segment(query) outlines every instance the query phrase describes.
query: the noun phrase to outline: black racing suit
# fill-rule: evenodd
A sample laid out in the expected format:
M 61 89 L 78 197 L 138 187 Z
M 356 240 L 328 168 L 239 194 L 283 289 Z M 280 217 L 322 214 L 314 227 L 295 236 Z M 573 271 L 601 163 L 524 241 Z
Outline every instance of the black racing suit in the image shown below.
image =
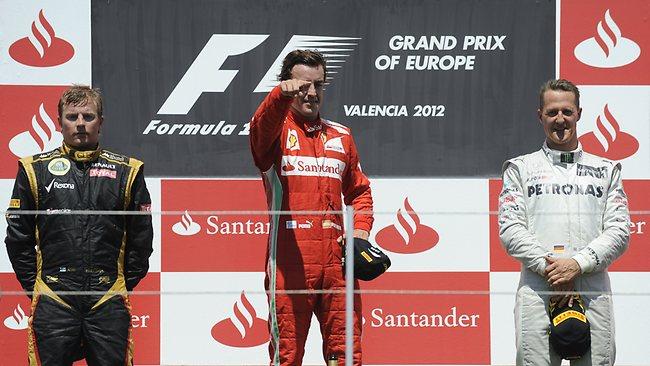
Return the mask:
M 29 334 L 29 365 L 71 365 L 74 360 L 85 356 L 89 365 L 132 365 L 133 349 L 130 306 L 126 291 L 133 289 L 148 271 L 148 259 L 152 252 L 153 229 L 150 215 L 129 215 L 65 214 L 71 210 L 136 211 L 150 211 L 151 201 L 145 182 L 141 161 L 104 150 L 74 151 L 65 145 L 57 150 L 21 159 L 7 218 L 8 226 L 5 240 L 9 257 L 17 277 L 24 289 L 33 293 Z M 56 294 L 60 291 L 95 291 L 95 295 Z M 34 215 L 10 213 L 17 209 L 47 211 Z

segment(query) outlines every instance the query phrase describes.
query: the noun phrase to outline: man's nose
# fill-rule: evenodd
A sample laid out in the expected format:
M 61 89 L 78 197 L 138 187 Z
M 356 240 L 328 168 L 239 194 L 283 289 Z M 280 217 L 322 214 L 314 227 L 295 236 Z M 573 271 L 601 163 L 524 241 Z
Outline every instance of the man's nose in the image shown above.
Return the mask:
M 307 90 L 307 95 L 310 96 L 317 96 L 316 89 L 313 83 L 312 83 Z
M 77 129 L 85 129 L 85 122 L 82 114 L 80 113 L 79 113 L 74 123 Z

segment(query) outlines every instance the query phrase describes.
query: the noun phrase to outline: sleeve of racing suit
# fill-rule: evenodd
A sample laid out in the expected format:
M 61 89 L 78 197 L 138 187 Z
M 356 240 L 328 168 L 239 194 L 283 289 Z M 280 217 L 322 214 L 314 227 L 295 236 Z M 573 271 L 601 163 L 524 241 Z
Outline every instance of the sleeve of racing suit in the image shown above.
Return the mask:
M 346 205 L 352 205 L 355 211 L 354 220 L 354 229 L 364 230 L 370 233 L 374 220 L 372 214 L 368 214 L 373 210 L 373 202 L 369 180 L 362 171 L 359 161 L 357 149 L 351 134 L 350 136 L 351 142 L 349 156 L 349 168 L 347 174 L 344 178 L 342 184 L 342 189 L 344 197 L 344 201 Z M 355 213 L 358 211 L 363 211 L 366 213 Z
M 131 291 L 147 273 L 149 268 L 149 258 L 153 250 L 152 246 L 153 236 L 152 220 L 151 215 L 127 215 L 126 224 L 127 236 L 125 252 L 125 278 L 127 290 Z M 151 203 L 150 195 L 147 189 L 143 171 L 143 166 L 141 166 L 136 176 L 131 188 L 131 203 L 127 209 L 131 211 L 150 211 Z
M 513 257 L 523 264 L 523 266 L 545 277 L 546 262 L 544 258 L 547 253 L 538 240 L 528 229 L 527 218 L 527 209 L 523 194 L 523 188 L 519 170 L 515 164 L 511 163 L 506 163 L 503 175 L 503 187 L 499 197 L 499 211 L 498 215 L 499 229 L 499 233 L 502 244 L 509 255 Z
M 293 99 L 282 95 L 280 87 L 276 86 L 265 98 L 258 108 L 250 123 L 250 145 L 254 161 L 257 167 L 263 172 L 268 170 L 273 163 L 274 158 L 271 153 L 275 143 L 281 135 L 285 117 L 288 112 Z
M 595 271 L 604 271 L 617 258 L 624 253 L 628 246 L 629 240 L 629 221 L 630 223 L 627 197 L 623 189 L 620 164 L 616 164 L 612 171 L 611 181 L 603 214 L 603 232 L 573 257 L 578 263 L 583 273 L 587 273 Z
M 7 214 L 7 232 L 5 240 L 8 256 L 18 280 L 25 291 L 33 291 L 37 273 L 36 248 L 36 223 L 34 215 L 19 215 L 11 214 L 11 210 L 36 210 L 36 204 L 30 187 L 30 183 L 22 163 L 21 162 L 15 182 L 11 199 L 10 207 Z

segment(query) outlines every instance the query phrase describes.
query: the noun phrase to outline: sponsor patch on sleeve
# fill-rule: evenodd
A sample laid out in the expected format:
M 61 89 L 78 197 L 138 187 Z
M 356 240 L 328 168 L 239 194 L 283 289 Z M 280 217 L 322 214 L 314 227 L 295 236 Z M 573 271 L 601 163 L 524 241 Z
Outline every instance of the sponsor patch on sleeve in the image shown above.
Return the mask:
M 20 200 L 21 199 L 10 199 L 9 206 L 9 208 L 17 209 L 20 208 L 21 203 Z
M 150 212 L 151 212 L 151 204 L 141 204 L 139 207 L 139 211 Z

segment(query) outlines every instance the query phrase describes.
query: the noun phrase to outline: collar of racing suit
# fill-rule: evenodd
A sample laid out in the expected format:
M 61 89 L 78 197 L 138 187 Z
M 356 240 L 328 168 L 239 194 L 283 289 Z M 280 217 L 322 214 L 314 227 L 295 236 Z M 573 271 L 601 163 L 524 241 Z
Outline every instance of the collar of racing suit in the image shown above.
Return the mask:
M 298 113 L 290 109 L 289 114 L 290 118 L 306 132 L 309 133 L 316 131 L 322 130 L 322 122 L 319 114 L 315 120 L 309 120 L 304 117 Z
M 556 150 L 552 149 L 547 146 L 546 142 L 543 143 L 542 149 L 547 158 L 554 164 L 569 164 L 577 162 L 580 158 L 583 152 L 582 147 L 579 141 L 576 149 L 571 151 L 564 151 Z
M 100 153 L 99 145 L 93 150 L 88 150 L 84 151 L 76 150 L 63 142 L 62 148 L 62 152 L 73 160 L 80 162 L 85 162 L 95 160 Z

